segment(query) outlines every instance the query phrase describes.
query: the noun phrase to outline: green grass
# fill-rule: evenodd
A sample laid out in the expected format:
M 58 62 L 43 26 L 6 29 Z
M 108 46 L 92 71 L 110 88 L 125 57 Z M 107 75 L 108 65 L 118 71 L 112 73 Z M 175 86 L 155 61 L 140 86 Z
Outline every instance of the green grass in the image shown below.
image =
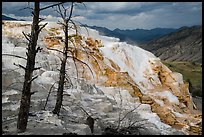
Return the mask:
M 193 86 L 188 88 L 191 90 L 189 91 L 191 92 L 193 96 L 201 96 L 202 94 L 202 68 L 201 64 L 192 63 L 188 62 L 174 62 L 166 61 L 162 61 L 163 65 L 164 64 L 170 69 L 174 72 L 178 72 L 182 74 L 183 76 L 184 81 L 189 82 L 191 83 L 189 84 Z

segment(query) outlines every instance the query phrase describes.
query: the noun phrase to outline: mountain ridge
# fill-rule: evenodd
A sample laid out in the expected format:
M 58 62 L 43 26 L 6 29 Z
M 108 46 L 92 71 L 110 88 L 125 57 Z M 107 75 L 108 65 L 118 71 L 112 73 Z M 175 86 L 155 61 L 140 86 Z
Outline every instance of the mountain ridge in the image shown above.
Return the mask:
M 115 37 L 119 38 L 122 42 L 127 42 L 129 44 L 140 44 L 145 43 L 151 40 L 156 39 L 167 34 L 177 31 L 177 29 L 169 28 L 156 28 L 148 30 L 149 29 L 126 29 L 124 30 L 117 28 L 113 30 L 111 30 L 105 27 L 93 26 L 84 25 L 86 26 L 84 27 L 88 27 L 94 29 L 95 29 L 100 32 L 99 33 L 99 34 L 108 36 Z
M 7 16 L 2 14 L 2 20 L 13 20 L 17 21 L 17 19 L 13 18 Z
M 15 18 L 10 17 L 2 14 L 2 20 L 9 21 L 26 21 L 22 19 L 19 20 Z
M 171 33 L 160 38 L 149 42 L 145 44 L 141 44 L 140 47 L 151 52 L 161 59 L 163 60 L 172 61 L 184 61 L 201 63 L 202 65 L 202 26 L 200 25 L 195 25 L 197 26 L 185 27 L 187 26 L 182 27 L 176 32 Z

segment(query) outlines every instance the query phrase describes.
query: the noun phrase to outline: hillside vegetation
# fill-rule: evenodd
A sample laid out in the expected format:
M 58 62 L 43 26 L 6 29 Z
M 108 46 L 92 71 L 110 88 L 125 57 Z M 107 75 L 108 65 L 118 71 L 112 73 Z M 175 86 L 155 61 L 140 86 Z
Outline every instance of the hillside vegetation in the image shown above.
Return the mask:
M 191 83 L 189 85 L 189 89 L 192 94 L 192 96 L 202 96 L 202 66 L 201 64 L 186 62 L 177 62 L 165 61 L 161 61 L 173 71 L 181 73 L 183 76 L 184 81 Z
M 170 61 L 184 61 L 193 62 L 202 63 L 202 26 L 193 26 L 191 27 L 184 27 L 180 29 L 178 31 L 162 37 L 156 40 L 155 40 L 143 45 L 140 45 L 140 47 L 147 50 L 151 52 L 156 56 L 163 60 Z

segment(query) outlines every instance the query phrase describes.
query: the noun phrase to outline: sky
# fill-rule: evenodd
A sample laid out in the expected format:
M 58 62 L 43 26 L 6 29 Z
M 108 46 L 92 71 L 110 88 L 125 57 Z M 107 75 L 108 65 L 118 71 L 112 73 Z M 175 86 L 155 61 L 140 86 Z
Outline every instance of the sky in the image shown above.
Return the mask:
M 185 26 L 202 25 L 202 2 L 86 2 L 83 4 L 76 4 L 74 9 L 73 16 L 76 16 L 72 19 L 79 23 L 90 25 L 93 26 L 93 25 L 98 26 L 105 27 L 112 30 L 117 28 L 122 29 L 142 29 L 165 28 L 179 28 Z M 34 3 L 22 2 L 2 2 L 2 14 L 15 18 L 20 19 L 28 20 L 32 20 L 31 10 L 25 7 L 32 7 Z M 47 21 L 55 21 L 57 22 L 60 18 L 59 14 L 56 12 L 56 8 L 51 8 L 41 12 L 41 17 L 46 18 Z M 44 7 L 48 5 L 55 3 L 53 2 L 41 2 L 40 7 Z M 70 3 L 66 3 L 64 7 L 69 7 Z

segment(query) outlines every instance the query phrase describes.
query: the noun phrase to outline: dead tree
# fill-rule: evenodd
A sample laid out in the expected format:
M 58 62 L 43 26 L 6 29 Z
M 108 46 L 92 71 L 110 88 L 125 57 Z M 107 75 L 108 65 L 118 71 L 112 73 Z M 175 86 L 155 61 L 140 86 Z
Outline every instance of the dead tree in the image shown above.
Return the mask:
M 70 58 L 74 60 L 76 70 L 77 70 L 76 63 L 77 62 L 81 63 L 87 66 L 93 75 L 93 73 L 91 69 L 87 64 L 76 57 L 74 55 L 74 51 L 70 49 L 74 48 L 69 46 L 69 41 L 74 45 L 71 40 L 71 37 L 69 37 L 68 30 L 72 28 L 74 28 L 76 32 L 76 36 L 78 34 L 76 25 L 72 19 L 72 17 L 74 6 L 75 3 L 73 2 L 71 2 L 71 6 L 69 8 L 65 8 L 63 4 L 57 6 L 58 8 L 56 11 L 58 12 L 62 19 L 62 22 L 58 22 L 58 24 L 62 25 L 65 38 L 63 41 L 64 46 L 63 51 L 61 51 L 57 49 L 53 49 L 49 48 L 49 50 L 53 50 L 57 51 L 62 54 L 62 58 L 60 58 L 61 62 L 61 65 L 59 75 L 59 81 L 57 93 L 57 97 L 55 107 L 53 111 L 53 113 L 58 115 L 60 111 L 62 105 L 63 97 L 64 85 L 66 77 L 66 65 L 68 58 Z M 68 17 L 67 16 L 67 10 L 70 9 Z M 72 26 L 68 26 L 71 24 L 72 24 Z M 77 3 L 79 3 L 80 2 L 75 2 Z M 71 55 L 67 54 L 70 53 Z M 74 50 L 76 50 L 75 48 Z M 78 75 L 78 72 L 77 73 Z
M 63 20 L 64 21 L 60 24 L 63 26 L 63 30 L 65 38 L 64 43 L 64 47 L 62 53 L 63 51 L 63 56 L 61 60 L 61 65 L 59 77 L 59 82 L 58 86 L 57 95 L 56 103 L 55 107 L 53 111 L 54 114 L 59 114 L 61 106 L 62 106 L 63 96 L 64 85 L 66 70 L 65 72 L 66 66 L 66 64 L 68 56 L 68 32 L 69 26 L 68 24 L 72 16 L 74 5 L 73 1 L 71 4 L 70 14 L 69 12 L 69 17 L 66 17 L 67 12 L 63 5 L 62 6 L 64 9 L 64 14 L 62 13 L 60 5 L 58 5 L 58 10 L 57 10 Z
M 40 9 L 40 4 L 39 2 L 35 2 L 34 4 L 34 8 L 32 13 L 33 15 L 33 19 L 31 27 L 31 34 L 25 34 L 23 31 L 23 34 L 27 40 L 28 42 L 27 53 L 26 51 L 27 59 L 26 65 L 25 67 L 19 64 L 18 65 L 16 65 L 25 70 L 24 81 L 23 85 L 22 94 L 20 105 L 20 109 L 18 114 L 17 127 L 17 131 L 20 132 L 25 132 L 27 125 L 29 111 L 30 105 L 31 95 L 35 93 L 33 92 L 31 92 L 31 87 L 32 81 L 36 79 L 38 77 L 36 76 L 33 77 L 33 72 L 41 67 L 35 68 L 35 62 L 36 54 L 43 49 L 37 46 L 38 37 L 40 32 L 47 24 L 46 22 L 43 26 L 39 25 L 39 24 L 43 19 L 39 17 L 41 9 L 42 10 L 44 10 L 51 7 L 61 4 L 61 3 L 54 4 Z
M 29 42 L 28 46 L 28 50 L 26 54 L 27 56 L 27 60 L 26 67 L 20 67 L 23 68 L 25 71 L 24 82 L 23 87 L 21 100 L 19 113 L 18 115 L 17 128 L 18 132 L 23 132 L 26 130 L 28 117 L 29 112 L 31 95 L 32 95 L 31 90 L 31 84 L 33 80 L 37 78 L 37 76 L 33 77 L 33 71 L 36 70 L 35 65 L 35 60 L 36 54 L 41 48 L 39 47 L 36 49 L 37 44 L 38 36 L 39 33 L 42 28 L 39 27 L 39 13 L 40 11 L 39 2 L 35 2 L 34 7 L 33 15 L 33 19 L 31 31 L 31 35 L 30 37 L 24 33 L 23 33 L 25 37 Z

